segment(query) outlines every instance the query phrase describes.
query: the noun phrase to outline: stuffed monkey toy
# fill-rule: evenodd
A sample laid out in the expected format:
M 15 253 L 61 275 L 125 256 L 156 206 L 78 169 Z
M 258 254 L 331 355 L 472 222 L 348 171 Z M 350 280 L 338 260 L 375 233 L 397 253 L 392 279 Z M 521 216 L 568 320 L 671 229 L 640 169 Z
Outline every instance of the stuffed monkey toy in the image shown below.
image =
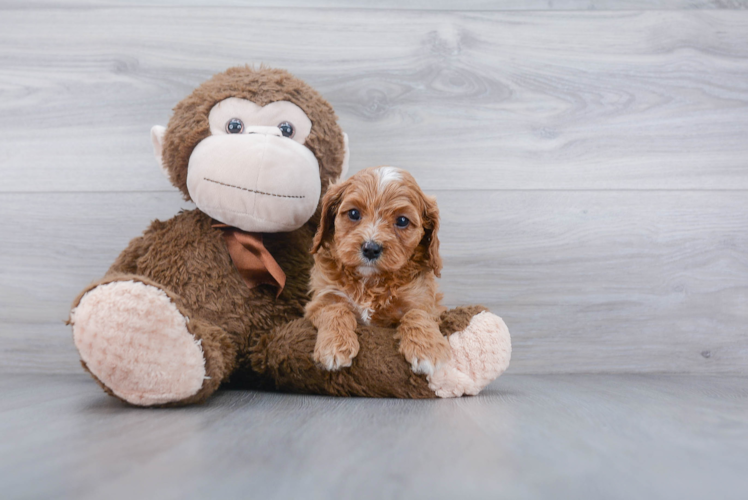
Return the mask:
M 151 134 L 156 157 L 173 184 L 197 209 L 182 212 L 166 222 L 156 220 L 120 254 L 104 277 L 85 288 L 74 301 L 69 320 L 82 365 L 107 393 L 136 406 L 179 405 L 203 402 L 225 382 L 249 388 L 342 396 L 417 398 L 450 397 L 475 394 L 505 370 L 510 360 L 510 336 L 502 320 L 479 306 L 457 308 L 443 313 L 440 327 L 452 347 L 451 360 L 427 375 L 415 373 L 399 352 L 393 329 L 358 325 L 360 350 L 351 367 L 329 372 L 312 360 L 317 331 L 303 316 L 309 293 L 312 240 L 320 219 L 320 200 L 329 185 L 345 175 L 348 161 L 347 139 L 330 104 L 308 85 L 281 69 L 238 67 L 213 76 L 177 105 L 167 127 L 153 127 Z

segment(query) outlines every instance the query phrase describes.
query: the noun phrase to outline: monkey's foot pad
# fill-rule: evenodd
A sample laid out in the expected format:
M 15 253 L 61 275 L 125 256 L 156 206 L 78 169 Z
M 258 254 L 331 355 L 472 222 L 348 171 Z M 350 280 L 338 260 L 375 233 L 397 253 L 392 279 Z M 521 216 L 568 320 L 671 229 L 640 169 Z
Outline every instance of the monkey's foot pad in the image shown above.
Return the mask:
M 116 281 L 96 287 L 84 295 L 79 304 L 71 313 L 74 341 L 82 359 L 95 377 L 116 395 L 134 405 L 146 406 L 178 401 L 197 393 L 205 377 L 205 363 L 201 346 L 187 329 L 187 321 L 163 290 L 136 281 Z
M 467 327 L 462 331 L 453 333 L 448 339 L 452 348 L 452 357 L 449 362 L 443 365 L 434 373 L 428 377 L 430 387 L 438 397 L 458 397 L 464 395 L 476 395 L 487 385 L 503 373 L 509 365 L 511 354 L 511 339 L 507 326 L 501 318 L 489 312 L 485 311 L 474 316 Z

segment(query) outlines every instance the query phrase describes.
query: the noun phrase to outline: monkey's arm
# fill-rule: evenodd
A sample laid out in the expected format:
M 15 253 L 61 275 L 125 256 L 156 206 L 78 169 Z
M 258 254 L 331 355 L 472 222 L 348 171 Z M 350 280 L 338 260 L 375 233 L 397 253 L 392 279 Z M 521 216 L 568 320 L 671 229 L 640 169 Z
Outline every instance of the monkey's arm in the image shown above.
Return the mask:
M 105 276 L 109 276 L 117 274 L 138 274 L 138 260 L 146 254 L 153 244 L 153 237 L 156 233 L 164 228 L 165 224 L 158 220 L 154 220 L 146 231 L 141 235 L 131 240 L 128 245 L 119 255 L 109 269 Z
M 108 270 L 105 276 L 122 273 L 136 273 L 137 267 L 137 260 L 147 252 L 149 245 L 144 236 L 139 236 L 130 241 L 127 247 L 120 254 Z
M 414 373 L 410 365 L 399 352 L 394 329 L 360 325 L 356 326 L 361 349 L 349 368 L 337 371 L 325 371 L 315 363 L 312 356 L 316 340 L 315 328 L 308 319 L 298 319 L 259 336 L 250 353 L 253 370 L 273 381 L 274 388 L 288 392 L 320 394 L 338 396 L 389 397 L 417 399 L 460 396 L 464 394 L 476 394 L 505 370 L 509 362 L 511 351 L 509 332 L 501 319 L 479 306 L 454 308 L 442 314 L 439 321 L 440 332 L 447 337 L 451 348 L 452 358 L 429 376 Z

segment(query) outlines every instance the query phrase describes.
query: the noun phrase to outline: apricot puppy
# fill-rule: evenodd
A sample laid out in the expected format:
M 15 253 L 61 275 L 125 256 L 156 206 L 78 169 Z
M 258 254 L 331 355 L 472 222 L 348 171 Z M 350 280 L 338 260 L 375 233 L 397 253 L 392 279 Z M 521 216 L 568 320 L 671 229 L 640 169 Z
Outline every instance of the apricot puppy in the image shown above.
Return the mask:
M 439 216 L 435 198 L 426 196 L 409 173 L 393 166 L 366 168 L 344 182 L 331 186 L 324 197 L 320 225 L 313 241 L 314 267 L 311 274 L 312 300 L 306 305 L 306 316 L 318 330 L 313 359 L 330 371 L 350 366 L 359 349 L 359 343 L 355 329 L 358 322 L 368 325 L 396 326 L 399 349 L 416 373 L 432 374 L 435 366 L 448 360 L 451 354 L 450 345 L 438 328 L 438 317 L 444 311 L 435 278 L 440 276 L 441 262 L 438 236 Z

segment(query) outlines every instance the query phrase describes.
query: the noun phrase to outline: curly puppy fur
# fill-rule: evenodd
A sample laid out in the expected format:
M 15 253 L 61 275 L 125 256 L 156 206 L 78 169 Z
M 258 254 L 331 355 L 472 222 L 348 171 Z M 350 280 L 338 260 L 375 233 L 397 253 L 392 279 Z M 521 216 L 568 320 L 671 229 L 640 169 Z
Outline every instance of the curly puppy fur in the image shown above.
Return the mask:
M 314 240 L 315 266 L 312 271 L 311 285 L 313 298 L 306 308 L 306 317 L 319 329 L 314 358 L 329 370 L 350 366 L 359 349 L 355 328 L 357 323 L 387 327 L 396 326 L 400 351 L 411 364 L 415 372 L 432 373 L 435 366 L 450 358 L 450 345 L 439 331 L 438 320 L 443 309 L 435 278 L 441 271 L 438 234 L 439 216 L 435 199 L 425 195 L 409 173 L 393 167 L 375 167 L 361 171 L 346 181 L 332 186 L 323 199 L 322 220 Z

